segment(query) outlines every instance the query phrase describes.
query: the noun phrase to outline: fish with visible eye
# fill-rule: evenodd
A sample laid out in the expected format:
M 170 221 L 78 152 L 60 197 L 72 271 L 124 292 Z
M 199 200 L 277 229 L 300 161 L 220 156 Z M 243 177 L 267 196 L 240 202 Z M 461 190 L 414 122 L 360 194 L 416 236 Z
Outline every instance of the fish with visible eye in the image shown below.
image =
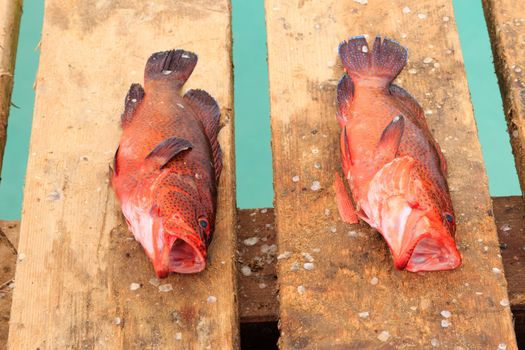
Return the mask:
M 222 167 L 222 153 L 217 138 L 219 129 L 220 111 L 218 103 L 204 90 L 190 90 L 181 97 L 181 89 L 195 68 L 198 59 L 194 53 L 182 50 L 172 50 L 153 54 L 147 61 L 144 78 L 144 88 L 138 84 L 132 84 L 125 99 L 125 110 L 121 117 L 122 135 L 114 159 L 112 178 L 112 185 L 120 203 L 129 228 L 140 243 L 153 264 L 156 275 L 160 278 L 166 277 L 170 272 L 185 273 L 201 272 L 206 266 L 207 249 L 212 239 L 215 224 L 217 192 L 217 186 Z
M 400 87 L 391 83 L 407 63 L 408 54 L 406 48 L 391 40 L 376 37 L 371 49 L 364 37 L 358 36 L 344 42 L 339 46 L 339 54 L 346 72 L 338 84 L 337 93 L 337 119 L 341 128 L 340 149 L 344 180 L 336 174 L 335 186 L 339 213 L 346 223 L 357 223 L 360 218 L 382 234 L 392 252 L 395 268 L 414 272 L 448 270 L 461 266 L 461 258 L 454 240 L 456 226 L 453 209 L 446 178 L 447 168 L 445 159 L 427 124 L 422 108 L 410 94 Z M 347 190 L 345 181 L 351 191 L 351 196 Z

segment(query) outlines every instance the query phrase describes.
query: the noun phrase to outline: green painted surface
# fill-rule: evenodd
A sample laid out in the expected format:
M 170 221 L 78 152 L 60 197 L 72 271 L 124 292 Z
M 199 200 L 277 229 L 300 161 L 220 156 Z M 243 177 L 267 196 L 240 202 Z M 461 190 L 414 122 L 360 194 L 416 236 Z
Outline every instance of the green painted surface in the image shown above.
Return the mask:
M 269 118 L 268 75 L 266 60 L 266 38 L 263 0 L 233 0 L 233 22 L 235 81 L 235 106 L 237 189 L 237 201 L 239 208 L 271 207 L 273 198 Z M 502 111 L 501 100 L 492 62 L 489 41 L 480 0 L 453 0 L 455 11 L 479 133 L 490 182 L 490 193 L 495 196 L 518 195 L 520 191 Z M 42 22 L 43 6 L 42 1 L 35 1 L 24 8 L 15 77 L 13 101 L 20 109 L 12 108 L 9 122 L 8 139 L 0 188 L 0 219 L 16 219 L 20 217 L 23 183 L 27 160 L 34 96 L 32 87 L 37 69 L 38 53 L 35 49 L 39 40 Z
M 505 196 L 521 194 L 513 156 L 503 112 L 502 101 L 492 60 L 492 53 L 488 33 L 480 0 L 454 0 L 453 2 L 461 43 L 468 81 L 478 129 L 478 133 L 489 180 L 489 188 L 492 196 Z
M 237 204 L 239 208 L 273 207 L 273 180 L 271 146 L 268 80 L 266 33 L 263 0 L 232 0 L 233 9 L 232 16 L 233 40 L 234 82 L 236 161 L 237 195 Z
M 34 93 L 33 86 L 38 65 L 39 53 L 37 46 L 39 42 L 43 17 L 43 1 L 37 1 L 27 0 L 23 10 L 15 71 L 15 79 L 12 102 L 20 108 L 11 107 L 8 123 L 8 135 L 2 172 L 2 180 L 0 184 L 0 219 L 14 220 L 20 218 L 24 183 L 28 154 L 34 99 Z

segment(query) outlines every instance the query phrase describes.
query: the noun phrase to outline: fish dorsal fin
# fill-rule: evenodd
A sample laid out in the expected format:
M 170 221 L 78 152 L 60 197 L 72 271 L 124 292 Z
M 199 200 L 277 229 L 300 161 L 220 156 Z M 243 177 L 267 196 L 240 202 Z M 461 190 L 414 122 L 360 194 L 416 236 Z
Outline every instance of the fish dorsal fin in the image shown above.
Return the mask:
M 180 88 L 185 83 L 192 73 L 197 63 L 198 58 L 197 55 L 192 52 L 181 50 L 180 49 L 154 53 L 148 60 L 145 69 L 145 82 L 152 80 L 166 80 L 175 82 L 176 86 Z
M 148 155 L 145 159 L 154 161 L 161 169 L 175 157 L 182 152 L 190 149 L 194 146 L 188 140 L 176 137 L 172 137 L 163 141 L 156 146 Z
M 434 139 L 428 129 L 426 122 L 423 109 L 415 99 L 414 97 L 410 95 L 407 91 L 400 87 L 392 83 L 389 89 L 392 95 L 396 97 L 416 118 L 415 119 L 418 124 L 420 128 L 424 129 L 426 133 L 428 133 L 429 138 L 433 144 L 439 156 L 440 164 L 442 170 L 445 175 L 447 174 L 447 166 L 446 161 L 439 145 Z
M 378 143 L 376 149 L 376 153 L 375 157 L 379 167 L 381 167 L 395 158 L 398 152 L 399 147 L 404 130 L 405 124 L 405 118 L 401 115 L 397 115 L 399 116 L 394 117 L 384 130 Z
M 220 110 L 219 106 L 213 97 L 203 90 L 196 89 L 194 90 L 189 90 L 184 96 L 184 98 L 193 109 L 195 112 L 197 117 L 201 122 L 211 145 L 213 157 L 213 161 L 215 169 L 216 179 L 218 179 L 222 168 L 222 152 L 217 139 L 219 130 L 220 114 Z
M 354 92 L 354 88 L 353 83 L 350 77 L 345 73 L 340 80 L 337 87 L 337 118 L 339 123 L 341 127 L 344 127 L 348 119 L 349 115 L 349 106 L 352 101 Z
M 140 84 L 132 84 L 130 87 L 128 92 L 125 98 L 125 109 L 121 117 L 121 123 L 123 129 L 130 123 L 133 118 L 135 112 L 138 107 L 143 99 L 145 94 L 144 90 Z
M 424 113 L 422 108 L 412 95 L 406 91 L 406 90 L 399 86 L 392 83 L 389 88 L 390 93 L 400 101 L 406 109 L 408 109 L 416 118 L 421 120 L 425 120 Z

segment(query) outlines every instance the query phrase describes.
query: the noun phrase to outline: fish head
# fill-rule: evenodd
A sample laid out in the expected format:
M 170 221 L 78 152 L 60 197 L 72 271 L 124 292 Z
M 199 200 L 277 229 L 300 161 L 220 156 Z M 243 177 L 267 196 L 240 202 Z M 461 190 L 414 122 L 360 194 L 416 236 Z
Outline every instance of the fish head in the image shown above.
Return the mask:
M 204 270 L 206 265 L 207 247 L 210 243 L 213 224 L 213 220 L 198 202 L 184 194 L 171 191 L 168 196 L 159 195 L 160 202 L 154 203 L 147 208 L 141 207 L 130 202 L 122 202 L 122 208 L 129 226 L 135 237 L 141 244 L 152 262 L 157 277 L 166 278 L 170 272 L 185 273 L 196 273 Z
M 406 269 L 413 272 L 447 270 L 457 268 L 461 263 L 461 257 L 454 242 L 455 226 L 452 208 L 450 203 L 436 195 L 436 190 L 421 178 L 415 168 L 413 159 L 409 157 L 395 158 L 376 174 L 370 184 L 368 195 L 368 211 L 372 225 L 383 235 L 392 253 L 395 267 L 399 269 Z
M 204 270 L 206 265 L 207 247 L 211 240 L 211 233 L 213 221 L 199 203 L 184 195 L 176 192 L 169 197 L 176 205 L 163 206 L 162 209 L 157 208 L 157 213 L 153 214 L 159 222 L 157 229 L 154 222 L 154 229 L 159 231 L 157 235 L 154 233 L 153 237 L 157 236 L 157 240 L 153 242 L 155 254 L 153 259 L 153 263 L 156 274 L 160 277 L 166 277 L 170 272 L 185 273 L 195 273 Z

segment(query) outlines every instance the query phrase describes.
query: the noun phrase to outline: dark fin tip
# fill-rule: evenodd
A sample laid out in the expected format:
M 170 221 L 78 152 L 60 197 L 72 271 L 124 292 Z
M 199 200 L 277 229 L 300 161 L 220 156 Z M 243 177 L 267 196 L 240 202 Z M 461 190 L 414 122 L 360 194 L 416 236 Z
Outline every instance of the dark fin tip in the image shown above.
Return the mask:
M 352 100 L 354 92 L 354 86 L 352 81 L 350 77 L 345 73 L 340 80 L 337 86 L 337 109 L 339 113 L 344 114 L 346 109 Z
M 131 85 L 129 90 L 125 98 L 125 109 L 121 117 L 121 123 L 124 128 L 132 119 L 135 111 L 138 106 L 144 97 L 145 93 L 141 85 L 136 83 Z

